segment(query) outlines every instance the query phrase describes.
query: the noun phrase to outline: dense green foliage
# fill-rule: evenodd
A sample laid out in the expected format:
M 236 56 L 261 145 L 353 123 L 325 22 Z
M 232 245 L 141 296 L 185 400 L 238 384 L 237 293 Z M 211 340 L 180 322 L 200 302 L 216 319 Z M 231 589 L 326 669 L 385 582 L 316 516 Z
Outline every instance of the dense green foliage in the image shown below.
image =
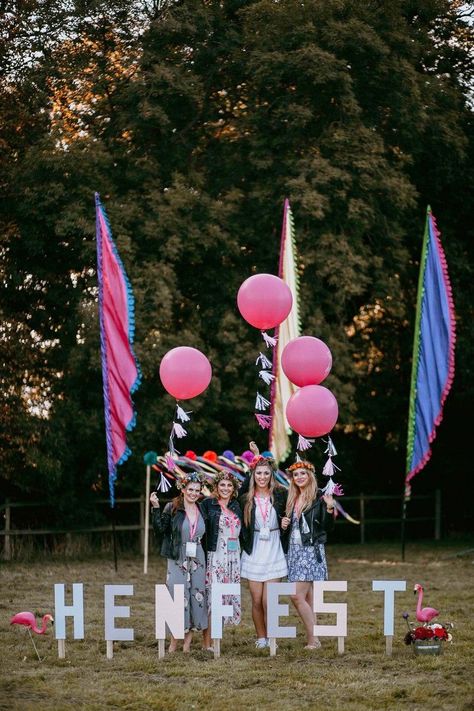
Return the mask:
M 243 450 L 249 438 L 260 437 L 251 414 L 255 387 L 253 361 L 259 336 L 240 318 L 234 302 L 239 284 L 254 271 L 276 272 L 283 199 L 288 196 L 293 208 L 300 261 L 303 332 L 324 338 L 333 351 L 334 367 L 328 383 L 341 404 L 337 439 L 346 490 L 402 490 L 415 293 L 426 205 L 430 203 L 442 229 L 458 314 L 457 379 L 436 448 L 428 486 L 441 481 L 441 474 L 468 476 L 468 461 L 460 433 L 467 432 L 469 398 L 472 394 L 472 261 L 468 252 L 472 235 L 473 125 L 468 96 L 472 75 L 468 24 L 459 3 L 442 0 L 283 0 L 185 0 L 181 2 L 52 3 L 32 1 L 4 16 L 0 65 L 4 71 L 0 108 L 5 118 L 0 145 L 3 160 L 1 270 L 2 421 L 0 425 L 1 479 L 9 495 L 25 492 L 55 500 L 68 516 L 72 499 L 82 512 L 93 491 L 106 491 L 104 441 L 96 292 L 93 191 L 100 191 L 136 297 L 136 349 L 146 380 L 135 397 L 139 421 L 130 441 L 135 455 L 124 467 L 119 491 L 140 489 L 143 452 L 164 449 L 173 406 L 157 379 L 160 359 L 174 345 L 194 345 L 210 355 L 215 375 L 208 393 L 191 404 L 195 413 L 186 447 Z

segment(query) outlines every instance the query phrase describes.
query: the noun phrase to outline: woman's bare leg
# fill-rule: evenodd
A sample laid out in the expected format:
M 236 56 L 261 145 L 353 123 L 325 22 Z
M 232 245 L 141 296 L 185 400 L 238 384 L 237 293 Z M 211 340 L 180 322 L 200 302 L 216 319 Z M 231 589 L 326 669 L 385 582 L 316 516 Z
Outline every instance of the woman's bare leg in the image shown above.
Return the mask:
M 313 645 L 317 643 L 313 633 L 314 631 L 314 616 L 312 604 L 308 604 L 308 598 L 312 588 L 312 582 L 296 582 L 296 594 L 290 597 L 305 627 L 307 641 L 307 645 Z
M 209 615 L 208 621 L 208 625 L 207 629 L 203 630 L 203 648 L 208 650 L 211 646 L 211 616 Z
M 190 652 L 191 643 L 192 641 L 193 633 L 194 632 L 190 631 L 185 634 L 185 636 L 183 644 L 183 652 L 188 653 Z
M 266 631 L 265 614 L 263 597 L 264 587 L 264 582 L 252 581 L 249 580 L 249 588 L 252 600 L 252 617 L 256 631 L 257 638 L 266 638 Z

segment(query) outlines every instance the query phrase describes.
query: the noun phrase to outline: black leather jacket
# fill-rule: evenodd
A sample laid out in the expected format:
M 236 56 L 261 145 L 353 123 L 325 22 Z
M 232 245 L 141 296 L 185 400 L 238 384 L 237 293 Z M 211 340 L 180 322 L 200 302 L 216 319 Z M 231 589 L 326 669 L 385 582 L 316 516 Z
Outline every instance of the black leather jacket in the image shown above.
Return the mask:
M 334 530 L 334 518 L 332 514 L 328 514 L 326 504 L 322 497 L 317 497 L 313 502 L 310 508 L 302 513 L 299 520 L 299 528 L 301 536 L 302 546 L 311 546 L 317 544 L 324 544 L 327 540 L 327 532 Z
M 216 551 L 219 528 L 219 522 L 222 510 L 220 505 L 215 497 L 206 497 L 200 504 L 200 508 L 204 518 L 206 526 L 206 543 L 207 551 Z M 242 521 L 242 512 L 238 500 L 233 497 L 229 502 L 228 508 Z
M 172 503 L 168 502 L 163 508 L 152 508 L 152 523 L 155 535 L 162 540 L 160 555 L 166 558 L 174 560 L 178 560 L 182 543 L 182 526 L 185 520 L 186 514 L 184 508 L 178 508 L 173 514 L 172 507 Z M 206 551 L 206 542 L 205 535 L 201 542 L 203 547 Z M 205 521 L 205 518 L 199 502 L 198 506 Z
M 275 488 L 273 494 L 274 499 L 273 504 L 277 515 L 278 523 L 280 530 L 280 538 L 284 552 L 286 553 L 288 549 L 288 531 L 282 531 L 281 526 L 281 520 L 285 515 L 285 511 L 287 496 L 287 491 L 282 488 Z M 240 535 L 242 549 L 249 555 L 252 553 L 255 528 L 255 514 L 256 506 L 254 500 L 251 512 L 251 518 L 250 525 L 246 526 L 242 521 L 241 537 Z M 246 495 L 242 495 L 239 500 L 240 506 L 243 513 L 246 501 Z

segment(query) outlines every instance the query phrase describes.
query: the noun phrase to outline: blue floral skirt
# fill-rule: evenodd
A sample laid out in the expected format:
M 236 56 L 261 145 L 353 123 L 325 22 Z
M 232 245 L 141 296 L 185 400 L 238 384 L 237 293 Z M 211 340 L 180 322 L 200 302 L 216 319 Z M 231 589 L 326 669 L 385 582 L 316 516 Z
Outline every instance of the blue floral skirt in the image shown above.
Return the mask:
M 289 548 L 287 560 L 288 564 L 288 582 L 309 582 L 317 580 L 328 580 L 328 574 L 324 544 L 316 544 L 313 546 L 305 546 L 291 541 Z

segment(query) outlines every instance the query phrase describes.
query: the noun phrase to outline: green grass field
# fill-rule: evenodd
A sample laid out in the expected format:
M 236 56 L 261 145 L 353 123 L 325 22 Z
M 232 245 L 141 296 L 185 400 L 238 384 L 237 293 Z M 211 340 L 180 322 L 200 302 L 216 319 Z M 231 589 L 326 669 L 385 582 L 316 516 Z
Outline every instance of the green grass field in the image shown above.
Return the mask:
M 109 558 L 84 561 L 41 561 L 30 563 L 4 563 L 1 568 L 0 683 L 0 709 L 159 709 L 175 710 L 202 709 L 229 711 L 251 708 L 287 710 L 304 709 L 341 709 L 355 711 L 370 709 L 474 709 L 473 677 L 474 541 L 464 541 L 436 544 L 408 544 L 406 562 L 401 563 L 399 545 L 392 544 L 327 546 L 330 578 L 348 580 L 348 593 L 333 593 L 331 600 L 348 601 L 348 634 L 345 655 L 338 656 L 336 639 L 324 639 L 321 651 L 305 652 L 301 624 L 296 640 L 280 640 L 276 659 L 255 649 L 248 591 L 243 583 L 243 621 L 239 628 L 226 629 L 219 661 L 201 650 L 201 636 L 196 634 L 192 655 L 177 653 L 159 661 L 154 633 L 154 582 L 164 582 L 165 563 L 154 552 L 147 577 L 142 574 L 142 558 L 129 556 L 120 560 L 117 575 Z M 40 614 L 53 611 L 53 583 L 85 583 L 85 641 L 66 641 L 66 660 L 57 659 L 57 644 L 51 631 L 45 637 L 35 637 L 43 662 L 38 662 L 24 627 L 9 627 L 10 616 L 25 609 Z M 424 604 L 440 609 L 440 620 L 454 622 L 453 641 L 439 657 L 418 657 L 402 642 L 407 627 L 401 616 L 405 609 L 414 617 L 415 599 L 412 590 L 417 581 L 426 587 Z M 131 583 L 136 587 L 131 603 L 131 622 L 124 623 L 135 628 L 135 642 L 115 643 L 114 660 L 106 660 L 103 636 L 103 585 L 107 583 Z M 407 591 L 396 595 L 395 635 L 392 658 L 384 654 L 382 594 L 372 592 L 372 579 L 406 579 Z

